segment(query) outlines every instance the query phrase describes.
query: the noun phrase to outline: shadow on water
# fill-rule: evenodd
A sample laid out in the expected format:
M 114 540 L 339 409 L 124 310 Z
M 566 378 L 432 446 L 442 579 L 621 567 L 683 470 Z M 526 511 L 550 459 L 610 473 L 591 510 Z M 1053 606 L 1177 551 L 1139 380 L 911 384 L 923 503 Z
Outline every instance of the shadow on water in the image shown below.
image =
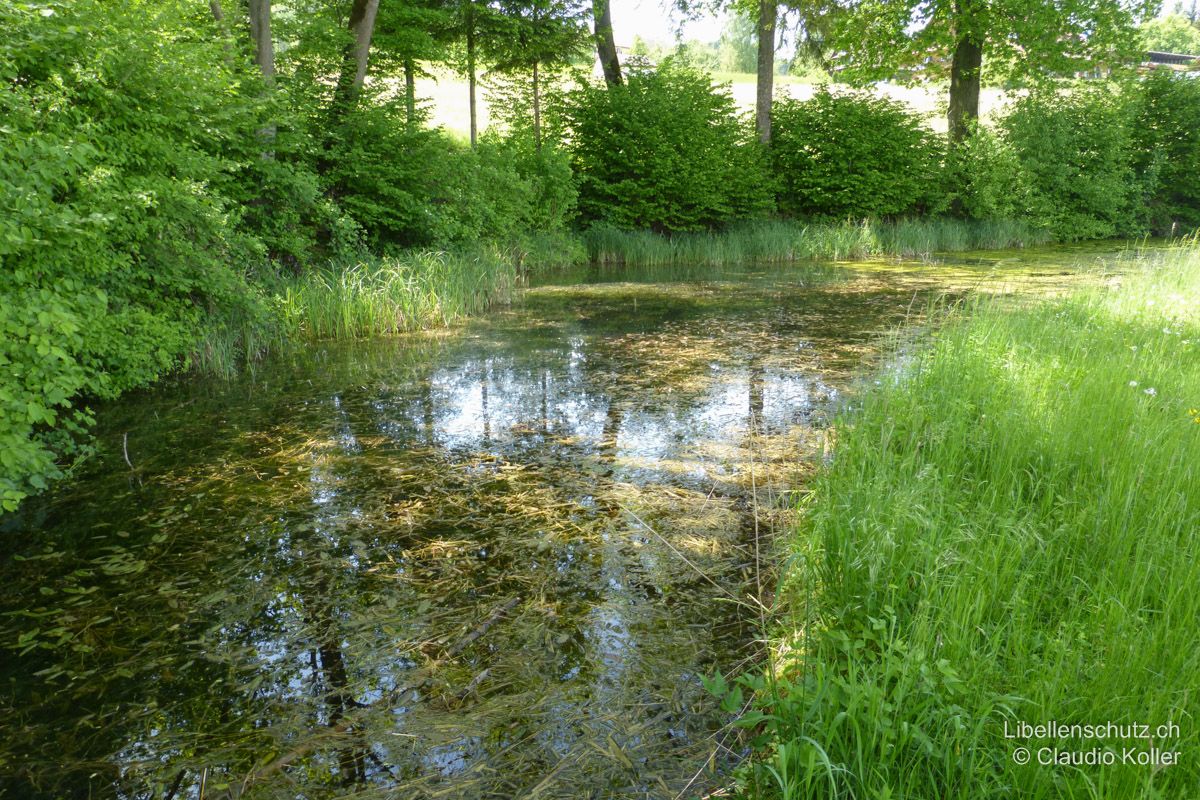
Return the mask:
M 1 701 L 0 795 L 14 798 L 677 797 L 711 787 L 738 754 L 720 746 L 726 719 L 704 694 L 699 676 L 756 658 L 757 616 L 745 600 L 760 591 L 757 535 L 785 521 L 788 492 L 803 481 L 821 450 L 825 420 L 888 331 L 910 319 L 935 292 L 1024 283 L 1046 291 L 1077 279 L 1054 270 L 1034 279 L 1019 270 L 988 278 L 990 268 L 882 264 L 845 268 L 690 270 L 572 275 L 570 284 L 532 288 L 518 306 L 454 332 L 314 348 L 279 358 L 234 383 L 195 382 L 167 386 L 102 410 L 98 440 L 105 451 L 76 482 L 4 521 L 7 556 L 0 567 Z

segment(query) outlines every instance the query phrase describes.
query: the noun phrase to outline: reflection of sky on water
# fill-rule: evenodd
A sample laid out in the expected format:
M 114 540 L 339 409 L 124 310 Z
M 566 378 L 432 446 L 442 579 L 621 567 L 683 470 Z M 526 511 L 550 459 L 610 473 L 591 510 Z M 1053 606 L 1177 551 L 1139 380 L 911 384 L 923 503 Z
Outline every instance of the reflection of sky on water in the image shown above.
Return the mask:
M 143 786 L 185 775 L 179 797 L 194 797 L 196 775 L 250 783 L 256 797 L 337 797 L 352 789 L 413 796 L 513 797 L 543 784 L 544 797 L 586 796 L 596 786 L 616 797 L 644 795 L 612 748 L 678 791 L 709 757 L 702 745 L 722 720 L 711 712 L 697 677 L 742 660 L 754 623 L 677 556 L 680 551 L 734 595 L 745 591 L 746 461 L 764 438 L 792 461 L 805 457 L 796 431 L 821 420 L 848 380 L 821 363 L 858 363 L 864 342 L 897 321 L 895 297 L 827 292 L 784 281 L 760 295 L 734 287 L 638 295 L 635 315 L 622 287 L 540 297 L 427 349 L 387 341 L 332 348 L 214 396 L 153 396 L 119 406 L 108 430 L 130 431 L 131 451 L 143 456 L 145 487 L 133 498 L 119 470 L 98 470 L 54 506 L 44 534 L 51 545 L 75 531 L 122 525 L 136 554 L 164 527 L 174 535 L 134 584 L 71 574 L 88 567 L 86 546 L 76 560 L 11 575 L 22 591 L 3 598 L 15 605 L 34 581 L 99 587 L 73 619 L 115 641 L 138 638 L 134 655 L 99 652 L 91 658 L 108 671 L 129 664 L 145 679 L 108 686 L 87 701 L 106 720 L 103 737 L 87 734 L 70 702 L 57 705 L 16 756 L 40 766 L 62 795 L 136 796 Z M 79 751 L 60 774 L 38 754 L 62 736 Z M 52 665 L 57 651 L 34 651 L 19 668 L 29 674 Z M 172 613 L 184 621 L 173 637 L 146 622 Z M 256 779 L 264 759 L 297 753 L 287 765 Z M 520 601 L 505 615 L 488 623 L 493 610 L 512 596 Z M 167 607 L 154 582 L 181 587 Z M 145 707 L 153 699 L 156 711 L 121 716 L 119 709 Z M 17 705 L 46 688 L 32 681 Z

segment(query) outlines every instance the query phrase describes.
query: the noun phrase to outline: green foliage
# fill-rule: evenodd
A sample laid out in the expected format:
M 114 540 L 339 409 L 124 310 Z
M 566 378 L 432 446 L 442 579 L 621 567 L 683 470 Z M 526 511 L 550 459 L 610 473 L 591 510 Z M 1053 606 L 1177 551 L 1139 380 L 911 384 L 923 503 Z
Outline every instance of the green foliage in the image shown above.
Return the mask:
M 1177 764 L 1162 769 L 1121 763 L 1123 748 L 1149 749 L 1146 739 L 1008 739 L 1004 722 L 1159 725 L 1200 715 L 1200 700 L 1192 690 L 1198 665 L 1195 628 L 1178 623 L 1200 615 L 1200 542 L 1192 534 L 1200 517 L 1200 416 L 1194 394 L 1200 383 L 1200 249 L 1195 242 L 1164 257 L 1124 263 L 1122 285 L 1091 289 L 1064 300 L 1031 305 L 992 301 L 951 313 L 926 351 L 905 357 L 839 421 L 835 460 L 815 481 L 813 499 L 794 538 L 782 659 L 770 677 L 742 682 L 756 709 L 744 722 L 758 731 L 762 761 L 744 776 L 750 796 L 805 798 L 1141 798 L 1187 797 L 1200 779 L 1200 766 L 1181 758 L 1200 744 L 1200 730 L 1180 723 L 1178 735 L 1155 737 L 1154 747 L 1181 753 Z M 1067 751 L 1115 748 L 1117 764 L 1062 769 L 1037 763 L 1039 747 Z M 1013 761 L 1018 745 L 1031 748 L 1032 764 Z
M 569 134 L 568 145 L 579 184 L 581 214 L 588 220 L 597 220 L 623 228 L 651 228 L 661 231 L 697 230 L 764 214 L 772 208 L 771 183 L 764 155 L 744 122 L 738 119 L 729 92 L 714 87 L 707 76 L 670 58 L 657 69 L 630 69 L 626 84 L 614 87 L 583 83 L 567 96 L 563 112 Z
M 1154 18 L 1142 24 L 1139 29 L 1142 45 L 1148 50 L 1159 51 L 1180 54 L 1190 54 L 1200 56 L 1200 29 L 1186 17 L 1180 14 L 1169 14 L 1164 16 Z
M 951 190 L 951 206 L 967 217 L 979 220 L 1019 218 L 1030 207 L 1030 186 L 1022 164 L 1011 144 L 996 131 L 981 125 L 975 125 L 970 135 L 949 150 L 946 163 L 947 180 Z
M 194 120 L 223 118 L 229 127 L 249 134 L 257 122 L 253 105 L 242 103 L 228 74 L 212 65 L 221 62 L 220 44 L 171 40 L 154 29 L 180 20 L 175 5 L 155 6 L 155 12 L 86 1 L 59 5 L 6 5 L 0 12 L 0 26 L 7 32 L 0 46 L 0 106 L 5 123 L 0 144 L 0 326 L 5 332 L 0 352 L 0 449 L 4 454 L 0 501 L 6 509 L 59 473 L 76 448 L 76 438 L 90 418 L 80 398 L 107 397 L 154 380 L 180 363 L 196 342 L 198 326 L 211 315 L 241 309 L 252 314 L 257 299 L 238 264 L 260 248 L 236 229 L 232 209 L 210 186 L 223 180 L 228 165 L 217 153 L 219 146 Z
M 825 23 L 828 32 L 822 45 L 836 54 L 841 80 L 860 85 L 892 78 L 899 72 L 916 73 L 931 79 L 947 79 L 957 38 L 966 32 L 982 45 L 986 70 L 996 81 L 1039 82 L 1052 75 L 1071 75 L 1098 58 L 1108 65 L 1139 54 L 1140 44 L 1135 22 L 1153 16 L 1157 8 L 1154 3 L 1071 0 L 1049 3 L 1038 0 L 994 0 L 990 2 L 951 2 L 947 0 L 873 0 L 861 3 L 837 2 L 831 11 L 819 4 L 809 13 Z
M 1050 231 L 1055 238 L 1066 241 L 1139 234 L 1141 191 L 1132 165 L 1133 155 L 1127 104 L 1107 86 L 1094 87 L 1083 85 L 1068 91 L 1052 90 L 1032 93 L 1018 101 L 999 124 L 1005 138 L 1015 152 L 1030 188 L 1025 215 Z
M 941 140 L 926 128 L 917 116 L 898 103 L 861 93 L 834 94 L 823 88 L 809 101 L 780 100 L 773 107 L 771 159 L 780 182 L 778 200 L 780 209 L 790 214 L 857 218 L 882 217 L 921 211 L 941 200 L 931 188 L 936 185 L 942 150 Z
M 512 244 L 527 232 L 561 230 L 574 215 L 575 197 L 567 156 L 549 145 L 539 152 L 527 136 L 484 136 L 474 151 L 437 130 L 408 127 L 395 105 L 362 105 L 347 118 L 329 177 L 338 188 L 341 205 L 362 225 L 375 246 L 440 247 L 478 241 Z
M 1135 151 L 1135 166 L 1146 194 L 1147 222 L 1152 231 L 1162 234 L 1176 233 L 1181 226 L 1187 233 L 1200 227 L 1200 82 L 1168 73 L 1155 73 L 1144 79 L 1133 97 L 1132 137 Z
M 721 71 L 737 73 L 754 73 L 757 68 L 757 39 L 755 22 L 747 14 L 734 11 L 728 15 L 727 22 L 718 42 L 718 66 Z

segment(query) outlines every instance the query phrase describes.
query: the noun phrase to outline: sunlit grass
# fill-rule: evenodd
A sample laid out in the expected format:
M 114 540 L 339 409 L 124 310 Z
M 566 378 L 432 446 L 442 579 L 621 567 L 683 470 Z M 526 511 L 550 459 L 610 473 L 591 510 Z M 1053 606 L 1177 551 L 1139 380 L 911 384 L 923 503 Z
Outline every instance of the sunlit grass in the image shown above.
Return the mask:
M 606 227 L 594 227 L 583 234 L 589 254 L 596 263 L 646 266 L 677 263 L 698 264 L 726 264 L 742 262 L 783 263 L 809 260 L 841 260 L 890 255 L 911 257 L 951 251 L 1000 249 L 1045 243 L 1045 236 L 1024 223 L 1011 221 L 965 221 L 945 218 L 882 222 L 806 223 L 779 221 L 751 223 L 720 232 L 685 233 L 667 236 L 647 231 L 624 231 Z
M 857 798 L 1171 798 L 1192 796 L 1200 782 L 1200 691 L 1200 538 L 1200 248 L 1193 243 L 1168 255 L 1132 262 L 1118 285 L 1088 289 L 1067 299 L 1032 305 L 985 300 L 951 313 L 926 350 L 905 360 L 839 420 L 835 460 L 819 477 L 792 542 L 786 587 L 787 611 L 773 678 L 746 680 L 759 695 L 760 762 L 745 774 L 747 794 L 758 797 Z M 1004 722 L 1049 723 L 1178 725 L 1178 733 L 1147 740 L 1006 740 Z M 1118 762 L 1110 766 L 1045 766 L 1043 747 L 1074 753 L 1111 748 Z M 1125 747 L 1148 753 L 1151 747 L 1179 753 L 1176 765 L 1122 765 Z M 1014 763 L 1017 747 L 1029 747 L 1032 764 Z
M 511 260 L 490 254 L 460 255 L 438 252 L 425 252 L 349 265 L 332 265 L 286 282 L 276 296 L 284 333 L 287 339 L 346 339 L 400 333 L 448 324 L 497 303 L 510 300 L 517 281 L 516 269 Z
M 520 270 L 527 259 L 551 259 L 558 250 L 555 241 L 534 242 L 529 251 L 503 251 L 487 249 L 466 253 L 416 252 L 349 263 L 331 263 L 296 276 L 281 277 L 265 284 L 263 302 L 269 310 L 256 318 L 226 317 L 208 328 L 190 363 L 198 372 L 231 375 L 243 364 L 266 353 L 317 340 L 344 340 L 396 334 L 452 324 L 495 305 L 510 302 L 516 290 Z

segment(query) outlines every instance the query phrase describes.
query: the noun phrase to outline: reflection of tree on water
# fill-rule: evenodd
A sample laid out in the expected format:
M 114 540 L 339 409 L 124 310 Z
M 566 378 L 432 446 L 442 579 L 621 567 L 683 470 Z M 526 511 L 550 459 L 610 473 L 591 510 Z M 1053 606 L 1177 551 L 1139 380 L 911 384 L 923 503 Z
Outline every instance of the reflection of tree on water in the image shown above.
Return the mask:
M 103 587 L 87 600 L 91 620 L 130 610 L 91 629 L 132 647 L 92 658 L 108 673 L 102 689 L 78 702 L 54 699 L 43 715 L 36 707 L 32 680 L 3 698 L 34 727 L 26 755 L 46 786 L 48 741 L 70 741 L 73 763 L 45 797 L 104 795 L 98 788 L 181 784 L 178 797 L 194 797 L 198 780 L 244 786 L 246 797 L 426 796 L 440 790 L 463 796 L 569 796 L 599 785 L 636 795 L 652 777 L 676 788 L 705 760 L 704 738 L 716 720 L 705 713 L 696 675 L 738 661 L 737 649 L 754 637 L 751 622 L 637 521 L 644 521 L 730 592 L 744 593 L 750 514 L 743 477 L 754 429 L 787 460 L 796 456 L 787 434 L 819 395 L 820 376 L 792 341 L 832 308 L 856 331 L 879 324 L 883 300 L 865 301 L 854 315 L 831 299 L 807 295 L 803 304 L 702 291 L 683 303 L 643 301 L 635 315 L 620 297 L 587 301 L 587 316 L 562 301 L 551 305 L 552 323 L 530 325 L 524 310 L 480 339 L 441 340 L 435 353 L 411 355 L 410 345 L 372 343 L 241 397 L 203 398 L 164 415 L 163 429 L 147 429 L 134 450 L 150 454 L 159 439 L 181 452 L 163 455 L 129 510 L 97 500 L 92 517 L 63 511 L 63 524 L 111 542 L 114 528 L 133 532 L 127 551 L 148 564 L 141 573 L 67 578 L 80 563 L 41 561 L 3 567 L 26 594 L 66 584 Z M 61 652 L 34 650 L 5 666 L 5 678 L 57 667 Z M 104 719 L 104 736 L 59 729 L 87 711 Z M 141 708 L 150 697 L 159 707 L 123 720 L 118 709 Z M 17 784 L 26 789 L 36 781 L 32 769 Z M 181 624 L 168 636 L 157 620 Z M 784 343 L 772 330 L 791 325 Z

